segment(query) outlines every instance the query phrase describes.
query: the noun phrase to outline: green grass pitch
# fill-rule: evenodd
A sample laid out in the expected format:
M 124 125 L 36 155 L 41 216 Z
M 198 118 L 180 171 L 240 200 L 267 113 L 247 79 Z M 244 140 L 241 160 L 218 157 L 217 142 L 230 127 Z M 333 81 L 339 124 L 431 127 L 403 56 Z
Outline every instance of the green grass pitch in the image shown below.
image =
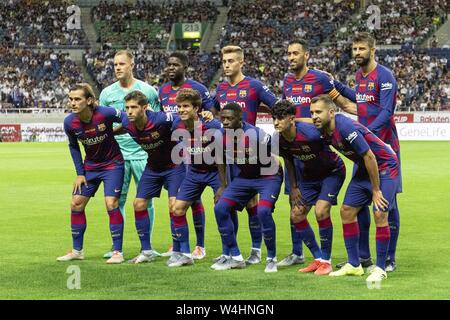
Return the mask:
M 166 267 L 166 257 L 144 265 L 106 265 L 102 256 L 111 244 L 102 190 L 91 201 L 86 210 L 88 225 L 85 237 L 85 260 L 71 263 L 57 263 L 55 258 L 65 253 L 71 246 L 69 208 L 71 187 L 75 174 L 66 143 L 0 143 L 0 242 L 2 246 L 0 264 L 0 299 L 254 299 L 450 299 L 449 238 L 450 223 L 448 203 L 450 188 L 450 142 L 402 142 L 402 152 L 404 193 L 398 196 L 401 213 L 401 228 L 397 258 L 398 268 L 383 284 L 381 290 L 367 290 L 364 277 L 331 278 L 297 273 L 297 266 L 279 270 L 276 274 L 265 274 L 263 264 L 240 270 L 218 272 L 210 269 L 211 259 L 220 254 L 221 245 L 213 213 L 212 191 L 208 191 L 203 195 L 206 211 L 206 239 L 207 257 L 193 266 L 173 269 Z M 274 215 L 277 227 L 277 254 L 279 259 L 290 253 L 291 247 L 287 196 L 281 195 Z M 163 196 L 155 202 L 157 211 L 153 239 L 153 247 L 161 252 L 167 249 L 171 241 L 167 208 L 167 197 L 165 191 Z M 139 242 L 135 231 L 132 203 L 135 192 L 133 183 L 127 206 L 124 246 L 125 258 L 131 258 L 139 252 Z M 346 258 L 338 207 L 334 207 L 332 213 L 334 227 L 333 264 Z M 251 246 L 246 212 L 239 215 L 240 224 L 238 238 L 243 255 L 248 255 Z M 69 276 L 66 272 L 69 265 L 79 265 L 81 273 L 81 290 L 69 290 L 66 284 Z M 372 254 L 374 254 L 374 227 L 372 224 L 371 235 Z M 191 226 L 191 246 L 195 244 L 195 234 Z M 307 262 L 312 259 L 308 249 L 304 246 Z M 311 214 L 310 220 L 317 234 L 317 224 Z M 340 194 L 340 204 L 346 188 Z M 189 210 L 188 221 L 193 221 Z

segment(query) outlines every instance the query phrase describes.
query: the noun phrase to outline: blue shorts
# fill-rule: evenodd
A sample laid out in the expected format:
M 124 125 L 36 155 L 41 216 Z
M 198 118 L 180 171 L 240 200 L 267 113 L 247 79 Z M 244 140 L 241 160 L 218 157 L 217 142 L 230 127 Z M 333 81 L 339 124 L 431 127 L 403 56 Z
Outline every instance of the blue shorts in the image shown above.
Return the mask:
M 149 199 L 155 197 L 160 197 L 162 186 L 168 191 L 168 197 L 176 197 L 179 188 L 184 179 L 186 174 L 185 168 L 182 164 L 175 167 L 167 170 L 161 171 L 155 171 L 151 169 L 147 166 L 144 171 L 138 185 L 136 198 Z
M 280 174 L 253 179 L 250 179 L 237 176 L 233 178 L 232 182 L 228 185 L 222 195 L 221 199 L 235 203 L 235 209 L 241 211 L 255 195 L 259 194 L 259 201 L 267 201 L 271 203 L 273 209 L 280 193 L 283 175 L 280 171 Z
M 200 199 L 203 192 L 206 187 L 209 186 L 213 189 L 214 193 L 220 188 L 220 180 L 219 176 L 218 171 L 206 172 L 201 172 L 194 169 L 189 168 L 185 178 L 182 183 L 176 196 L 177 200 L 188 201 L 195 201 Z
M 104 185 L 104 197 L 109 196 L 113 197 L 120 198 L 121 192 L 122 187 L 124 179 L 124 167 L 125 166 L 121 165 L 112 170 L 92 171 L 86 171 L 85 175 L 87 182 L 87 187 L 82 183 L 80 195 L 87 197 L 94 197 L 102 181 Z M 78 193 L 74 193 L 75 196 Z
M 343 203 L 344 204 L 355 208 L 360 207 L 369 206 L 372 202 L 372 187 L 370 179 L 356 175 L 355 175 L 350 182 L 347 189 Z M 398 191 L 398 186 L 399 182 L 398 177 L 394 179 L 388 178 L 380 178 L 380 188 L 382 192 L 384 198 L 389 202 L 389 206 L 386 212 L 396 207 L 396 195 Z
M 323 200 L 335 205 L 337 204 L 337 198 L 341 188 L 345 180 L 345 170 L 337 170 L 323 179 L 317 180 L 307 180 L 303 178 L 297 163 L 295 163 L 297 185 L 299 188 L 303 199 L 306 205 L 311 206 L 315 205 L 318 200 Z M 290 185 L 286 174 L 285 187 L 285 194 L 290 195 Z

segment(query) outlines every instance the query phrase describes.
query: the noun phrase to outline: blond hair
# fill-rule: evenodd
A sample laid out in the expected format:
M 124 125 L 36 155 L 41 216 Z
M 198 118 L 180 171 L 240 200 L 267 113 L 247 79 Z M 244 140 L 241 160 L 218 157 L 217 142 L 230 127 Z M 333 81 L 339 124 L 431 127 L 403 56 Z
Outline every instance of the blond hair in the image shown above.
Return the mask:
M 124 49 L 125 50 L 121 50 L 117 51 L 114 57 L 121 55 L 126 55 L 132 63 L 133 61 L 134 63 L 134 56 L 132 52 L 128 50 Z
M 238 46 L 230 45 L 223 47 L 221 50 L 222 55 L 232 53 L 236 53 L 242 59 L 240 60 L 244 60 L 244 52 L 242 48 Z

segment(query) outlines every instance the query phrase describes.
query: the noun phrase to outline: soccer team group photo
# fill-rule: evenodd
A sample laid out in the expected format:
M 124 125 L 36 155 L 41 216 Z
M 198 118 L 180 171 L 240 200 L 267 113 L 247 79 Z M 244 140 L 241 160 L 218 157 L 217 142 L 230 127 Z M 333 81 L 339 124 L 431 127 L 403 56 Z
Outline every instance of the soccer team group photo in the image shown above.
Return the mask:
M 0 237 L 7 245 L 0 295 L 3 299 L 264 299 L 448 299 L 448 271 L 435 268 L 449 259 L 444 255 L 447 227 L 445 201 L 449 175 L 450 91 L 449 4 L 445 1 L 419 3 L 354 0 L 328 1 L 88 1 L 66 1 L 10 0 L 1 5 L 0 112 L 0 195 L 5 230 Z

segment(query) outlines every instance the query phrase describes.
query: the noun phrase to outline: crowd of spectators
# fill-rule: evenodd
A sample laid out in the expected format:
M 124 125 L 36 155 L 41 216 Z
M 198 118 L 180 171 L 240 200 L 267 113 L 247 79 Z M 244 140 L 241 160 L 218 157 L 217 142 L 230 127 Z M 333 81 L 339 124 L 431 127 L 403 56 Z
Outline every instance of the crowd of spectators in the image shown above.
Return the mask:
M 172 25 L 177 22 L 204 22 L 209 21 L 214 22 L 218 14 L 218 9 L 214 4 L 208 1 L 167 1 L 160 3 L 149 1 L 138 0 L 135 5 L 125 3 L 119 4 L 112 2 L 101 1 L 98 6 L 92 8 L 92 16 L 94 23 L 97 21 L 107 21 L 108 32 L 99 36 L 98 42 L 103 43 L 114 43 L 127 44 L 131 46 L 141 44 L 148 48 L 163 48 L 170 36 Z
M 344 23 L 349 16 L 356 12 L 360 1 L 352 0 L 344 0 L 339 2 L 310 0 L 303 1 L 287 0 L 273 2 L 261 0 L 251 1 L 234 1 L 228 14 L 228 21 L 222 33 L 221 44 L 234 44 L 239 46 L 265 49 L 285 47 L 292 39 L 302 38 L 308 40 L 311 46 L 316 46 L 334 34 L 340 25 Z
M 371 31 L 375 35 L 376 39 L 380 44 L 391 45 L 400 45 L 406 43 L 419 44 L 429 36 L 431 32 L 435 31 L 440 25 L 444 23 L 450 10 L 450 0 L 444 0 L 437 1 L 431 0 L 414 0 L 410 1 L 382 0 L 375 0 L 371 2 L 380 9 L 380 29 L 369 29 L 368 22 L 376 22 L 370 17 L 374 14 L 364 12 L 355 16 L 355 18 L 346 26 L 341 28 L 337 34 L 339 39 L 349 40 L 356 31 Z
M 41 52 L 35 52 L 21 48 L 12 49 L 0 48 L 0 101 L 3 106 L 9 106 L 13 108 L 28 108 L 32 107 L 47 108 L 58 108 L 65 109 L 67 102 L 67 96 L 70 86 L 74 83 L 82 81 L 81 69 L 75 64 L 68 53 L 57 52 L 53 50 L 49 50 Z
M 167 81 L 164 71 L 169 54 L 164 51 L 151 50 L 147 49 L 142 51 L 137 49 L 132 51 L 135 57 L 135 63 L 134 76 L 139 79 L 144 81 L 156 87 Z M 115 52 L 114 50 L 103 50 L 96 53 L 87 50 L 84 56 L 84 62 L 88 71 L 92 77 L 96 81 L 97 85 L 100 90 L 104 88 L 115 81 L 113 61 Z M 208 86 L 220 66 L 220 60 L 219 55 L 215 53 L 209 54 L 205 53 L 201 55 L 198 51 L 192 50 L 188 51 L 189 65 L 187 72 L 187 76 Z
M 78 30 L 77 29 L 69 30 L 66 24 L 70 15 L 66 11 L 73 1 L 65 0 L 39 1 L 40 0 L 6 0 L 0 2 L 0 45 L 3 47 L 27 47 L 32 46 L 49 48 L 49 47 L 72 46 L 84 46 L 87 42 L 85 34 L 82 28 Z

